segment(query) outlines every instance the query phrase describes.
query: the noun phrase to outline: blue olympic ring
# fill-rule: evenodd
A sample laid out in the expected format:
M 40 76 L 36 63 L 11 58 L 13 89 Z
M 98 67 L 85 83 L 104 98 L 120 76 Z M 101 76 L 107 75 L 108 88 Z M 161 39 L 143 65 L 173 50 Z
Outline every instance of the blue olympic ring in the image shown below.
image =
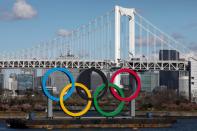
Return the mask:
M 46 86 L 46 83 L 49 75 L 54 72 L 59 71 L 60 71 L 65 74 L 66 74 L 67 78 L 68 77 L 72 84 L 72 86 L 69 91 L 65 94 L 64 99 L 65 100 L 69 98 L 71 96 L 75 89 L 75 81 L 73 76 L 68 69 L 64 68 L 51 68 L 53 69 L 49 69 L 45 74 L 43 77 L 42 82 L 42 89 L 45 95 L 50 99 L 57 102 L 60 101 L 60 98 L 55 97 L 50 94 Z

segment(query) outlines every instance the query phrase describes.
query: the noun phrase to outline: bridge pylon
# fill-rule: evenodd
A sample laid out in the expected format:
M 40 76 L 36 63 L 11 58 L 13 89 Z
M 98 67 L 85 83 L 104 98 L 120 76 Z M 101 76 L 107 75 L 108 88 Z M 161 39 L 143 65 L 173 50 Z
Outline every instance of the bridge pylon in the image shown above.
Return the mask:
M 135 9 L 133 8 L 124 8 L 119 6 L 115 6 L 115 62 L 117 67 L 121 66 L 120 65 L 121 58 L 120 53 L 121 52 L 120 45 L 120 36 L 121 36 L 120 31 L 121 25 L 120 27 L 121 16 L 125 16 L 129 17 L 129 58 L 131 58 L 135 56 L 135 14 L 134 16 Z M 135 101 L 134 99 L 131 103 L 131 113 L 130 111 L 131 117 L 135 117 Z M 120 75 L 116 77 L 115 82 L 115 83 L 121 87 L 120 84 Z

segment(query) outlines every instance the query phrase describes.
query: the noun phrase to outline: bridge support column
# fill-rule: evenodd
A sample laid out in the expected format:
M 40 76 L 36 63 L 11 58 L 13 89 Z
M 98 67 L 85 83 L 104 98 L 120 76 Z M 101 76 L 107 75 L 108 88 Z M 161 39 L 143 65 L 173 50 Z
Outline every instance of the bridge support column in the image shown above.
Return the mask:
M 119 6 L 115 6 L 115 63 L 117 63 L 118 64 L 120 59 L 120 7 Z M 120 65 L 116 65 L 118 66 Z
M 131 101 L 131 110 L 130 115 L 131 117 L 135 117 L 136 113 L 135 115 L 135 99 Z
M 52 119 L 53 117 L 53 101 L 51 99 L 47 98 L 47 118 Z M 49 88 L 49 91 L 52 95 L 53 93 L 53 86 L 50 90 Z
M 48 118 L 52 119 L 53 117 L 53 101 L 48 98 L 47 102 L 48 100 L 47 111 L 47 118 Z
M 120 65 L 120 8 L 119 6 L 115 6 L 115 62 L 117 67 L 121 66 Z M 121 78 L 119 74 L 115 79 L 115 84 L 119 86 L 120 86 L 120 80 Z
M 131 58 L 135 56 L 135 23 L 134 10 L 131 10 L 131 13 L 129 19 L 129 58 Z
M 133 57 L 135 54 L 135 9 L 133 8 L 124 8 L 119 6 L 115 6 L 115 63 L 116 61 L 117 63 L 120 58 L 120 27 L 121 29 L 120 24 L 121 16 L 125 16 L 129 17 L 129 52 L 128 52 L 131 59 L 131 55 Z
M 189 101 L 191 102 L 192 101 L 191 92 L 191 61 L 188 61 L 188 66 L 189 78 L 188 84 L 189 86 L 189 90 L 188 88 L 189 92 Z
M 129 50 L 128 55 L 129 53 L 129 58 L 130 58 L 134 57 L 135 53 L 135 22 L 134 15 L 135 9 L 131 8 L 124 8 L 119 6 L 115 6 L 115 62 L 117 67 L 121 66 L 120 65 L 120 59 L 121 61 L 120 54 L 120 22 L 121 16 L 128 16 L 129 18 Z M 135 117 L 135 101 L 134 99 L 131 103 L 131 112 L 130 110 L 131 117 Z M 115 80 L 115 84 L 116 84 L 121 87 L 120 85 L 121 75 L 118 75 Z M 133 86 L 133 83 L 132 84 Z
M 132 88 L 131 91 L 132 89 L 132 94 L 135 92 L 136 88 L 136 82 L 134 76 L 130 75 L 129 76 L 129 86 L 133 87 Z M 135 99 L 131 101 L 130 104 L 131 108 L 130 106 L 130 115 L 131 117 L 135 117 Z
M 134 9 L 133 9 L 131 10 L 130 10 L 129 25 L 129 58 L 131 58 L 135 56 L 135 20 L 134 13 Z M 130 113 L 131 117 L 135 117 L 135 99 L 131 101 L 131 110 L 130 108 L 131 112 Z M 136 81 L 132 82 L 132 86 L 134 91 L 136 86 L 135 82 Z

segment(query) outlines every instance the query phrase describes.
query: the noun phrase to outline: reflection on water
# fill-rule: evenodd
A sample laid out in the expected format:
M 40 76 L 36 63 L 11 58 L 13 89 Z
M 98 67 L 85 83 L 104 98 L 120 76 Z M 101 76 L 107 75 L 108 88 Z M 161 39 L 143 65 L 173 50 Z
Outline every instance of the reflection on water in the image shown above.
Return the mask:
M 139 129 L 136 131 L 197 131 L 197 118 L 193 118 L 191 119 L 179 119 L 178 118 L 177 123 L 176 123 L 170 128 L 149 128 Z M 3 130 L 10 131 L 21 131 L 21 129 L 11 129 L 6 127 L 5 123 L 1 122 L 0 123 L 0 131 L 5 131 Z M 93 131 L 91 130 L 98 131 L 105 131 L 106 129 L 95 129 L 95 128 L 93 129 L 68 129 L 65 131 Z M 107 131 L 108 130 L 113 131 L 111 130 L 116 131 L 131 131 L 131 129 L 113 129 L 107 128 Z M 27 130 L 30 131 L 48 131 L 45 129 L 29 129 Z M 63 131 L 63 129 L 53 129 L 55 130 L 51 130 L 54 131 Z M 26 130 L 28 129 L 22 129 L 22 130 Z

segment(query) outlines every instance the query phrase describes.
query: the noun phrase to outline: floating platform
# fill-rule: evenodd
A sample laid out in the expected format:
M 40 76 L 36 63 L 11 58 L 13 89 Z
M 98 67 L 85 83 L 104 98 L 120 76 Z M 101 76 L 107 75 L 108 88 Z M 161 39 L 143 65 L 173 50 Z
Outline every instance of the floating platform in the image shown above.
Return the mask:
M 7 125 L 11 128 L 44 128 L 49 129 L 68 128 L 160 128 L 171 127 L 173 123 L 177 122 L 176 121 L 176 119 L 172 118 L 125 118 L 127 119 L 123 118 L 90 118 L 88 119 L 84 118 L 69 118 L 65 119 L 38 119 L 34 120 L 16 119 L 10 119 L 6 120 Z

